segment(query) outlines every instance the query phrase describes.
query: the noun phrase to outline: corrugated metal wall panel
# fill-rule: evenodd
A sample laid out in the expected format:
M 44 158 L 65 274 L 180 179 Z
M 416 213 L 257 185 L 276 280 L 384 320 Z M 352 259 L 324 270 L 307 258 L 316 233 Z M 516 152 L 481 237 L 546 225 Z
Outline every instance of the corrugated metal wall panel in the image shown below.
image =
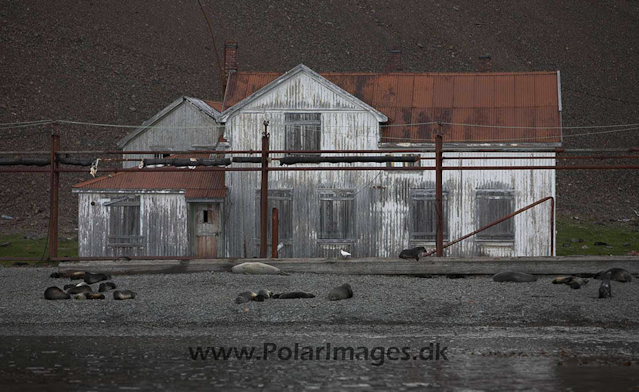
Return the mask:
M 433 87 L 433 107 L 438 108 L 453 108 L 454 81 L 454 76 L 438 76 L 434 78 Z
M 416 76 L 414 84 L 413 98 L 412 107 L 421 108 L 433 108 L 434 78 L 430 76 Z
M 487 108 L 494 108 L 496 99 L 495 94 L 495 81 L 496 77 L 488 75 L 484 76 L 478 76 L 474 78 L 474 100 L 473 98 L 474 107 Z
M 535 107 L 535 76 L 526 74 L 522 75 L 515 75 L 515 92 L 514 96 L 515 100 L 514 105 L 516 107 Z
M 454 81 L 453 108 L 470 108 L 474 107 L 474 98 L 475 76 L 454 76 Z

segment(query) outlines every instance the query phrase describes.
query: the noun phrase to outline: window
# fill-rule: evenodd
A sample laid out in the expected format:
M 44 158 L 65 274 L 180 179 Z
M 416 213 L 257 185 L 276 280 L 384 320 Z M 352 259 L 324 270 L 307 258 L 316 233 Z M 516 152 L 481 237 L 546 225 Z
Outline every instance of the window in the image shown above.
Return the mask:
M 140 228 L 140 196 L 132 196 L 114 199 L 104 204 L 109 210 L 109 226 L 108 245 L 112 247 L 135 247 L 142 246 L 142 238 Z
M 269 244 L 272 237 L 272 212 L 273 208 L 278 208 L 279 230 L 278 236 L 280 241 L 286 242 L 292 239 L 292 189 L 269 189 L 268 212 L 267 217 L 267 237 Z M 256 237 L 259 242 L 261 238 L 260 228 L 261 204 L 260 192 L 259 188 L 256 192 L 256 210 L 257 214 Z
M 354 202 L 355 192 L 352 190 L 323 190 L 319 191 L 320 211 L 320 225 L 319 240 L 346 241 L 344 242 L 353 241 L 355 237 L 355 215 Z
M 285 113 L 285 150 L 321 150 L 321 113 Z
M 386 162 L 386 167 L 418 167 L 422 165 L 420 165 L 420 161 L 419 159 L 413 162 Z M 419 158 L 421 157 L 417 154 L 402 154 L 398 156 L 401 157 Z M 421 173 L 420 171 L 415 171 L 413 172 L 422 174 Z M 388 157 L 393 157 L 393 155 L 385 155 Z
M 477 212 L 478 228 L 483 227 L 513 212 L 514 210 L 514 191 L 506 189 L 478 189 L 476 194 L 477 202 Z M 481 232 L 476 235 L 478 240 L 514 241 L 514 223 L 512 218 Z
M 410 241 L 436 241 L 437 225 L 436 202 L 436 194 L 435 189 L 411 189 L 410 194 L 409 225 Z M 443 191 L 443 234 L 444 238 L 448 238 L 448 205 L 447 207 L 448 192 Z

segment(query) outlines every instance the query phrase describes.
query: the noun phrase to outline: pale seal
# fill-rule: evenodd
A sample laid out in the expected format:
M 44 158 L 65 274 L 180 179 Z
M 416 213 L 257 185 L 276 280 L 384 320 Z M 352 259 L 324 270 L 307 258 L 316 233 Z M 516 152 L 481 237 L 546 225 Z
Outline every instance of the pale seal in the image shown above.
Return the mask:
M 134 292 L 130 290 L 117 290 L 113 292 L 114 301 L 115 300 L 124 300 L 133 299 L 138 295 Z
M 399 258 L 406 259 L 414 259 L 419 262 L 419 258 L 422 253 L 426 252 L 426 251 L 425 247 L 421 246 L 409 249 L 405 249 L 400 252 L 399 257 Z
M 332 301 L 342 300 L 345 299 L 350 298 L 353 296 L 353 292 L 349 284 L 347 283 L 346 283 L 342 285 L 331 290 L 328 295 L 328 299 Z
M 537 277 L 533 275 L 519 272 L 511 271 L 506 271 L 508 272 L 503 272 L 493 275 L 493 281 L 498 282 L 515 282 L 519 283 L 526 282 L 533 282 L 537 281 Z
M 70 295 L 66 293 L 62 290 L 55 286 L 54 286 L 47 288 L 44 293 L 44 298 L 48 300 L 57 300 L 70 299 L 71 297 Z
M 279 268 L 266 264 L 258 262 L 246 262 L 232 267 L 231 272 L 239 274 L 250 274 L 273 275 L 288 275 L 282 272 Z
M 93 293 L 93 291 L 90 286 L 86 285 L 79 285 L 67 290 L 68 295 L 69 294 L 73 294 L 88 293 Z

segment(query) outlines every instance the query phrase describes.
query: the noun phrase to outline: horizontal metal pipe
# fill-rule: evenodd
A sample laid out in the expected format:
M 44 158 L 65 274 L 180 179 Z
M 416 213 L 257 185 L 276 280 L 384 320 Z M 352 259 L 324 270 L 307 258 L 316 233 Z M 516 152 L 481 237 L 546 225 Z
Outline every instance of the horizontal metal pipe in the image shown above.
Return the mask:
M 631 147 L 629 148 L 601 148 L 597 149 L 579 148 L 568 149 L 562 148 L 545 148 L 529 149 L 519 148 L 515 150 L 476 148 L 450 149 L 444 149 L 442 153 L 475 152 L 524 152 L 569 153 L 580 153 L 593 152 L 597 153 L 628 152 L 639 152 L 639 147 Z M 169 151 L 155 151 L 143 150 L 133 151 L 111 150 L 61 150 L 57 154 L 104 154 L 127 155 L 138 154 L 142 155 L 165 154 L 261 154 L 260 150 L 231 150 L 225 151 L 211 150 Z M 302 153 L 387 153 L 434 152 L 434 144 L 433 147 L 421 148 L 401 148 L 370 150 L 297 150 L 293 151 L 285 150 L 274 150 L 270 153 L 283 154 Z M 34 154 L 35 155 L 47 155 L 51 152 L 45 151 L 0 151 L 0 155 Z
M 443 167 L 443 171 L 472 170 L 634 170 L 639 169 L 639 165 L 576 165 L 574 166 L 470 166 L 466 167 L 462 166 L 451 166 Z M 396 167 L 372 166 L 370 167 L 269 167 L 267 171 L 412 171 L 435 170 L 435 167 Z M 160 168 L 143 168 L 145 169 L 131 168 L 127 169 L 121 168 L 100 168 L 98 172 L 133 172 L 138 173 L 161 172 L 213 171 L 261 171 L 262 169 L 258 167 L 228 168 L 208 167 L 199 167 L 195 169 L 168 167 Z M 6 169 L 0 168 L 0 173 L 51 173 L 50 169 L 27 168 L 23 169 Z M 59 168 L 54 171 L 65 173 L 85 173 L 89 170 L 83 169 L 79 169 Z

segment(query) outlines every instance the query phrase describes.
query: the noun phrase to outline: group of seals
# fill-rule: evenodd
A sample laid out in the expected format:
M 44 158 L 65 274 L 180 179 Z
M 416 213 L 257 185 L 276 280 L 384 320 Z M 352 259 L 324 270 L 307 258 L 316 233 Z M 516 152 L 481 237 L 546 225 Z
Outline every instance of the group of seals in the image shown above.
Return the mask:
M 627 270 L 620 268 L 611 268 L 611 269 L 600 271 L 595 274 L 582 274 L 582 276 L 593 276 L 594 279 L 601 280 L 601 284 L 599 288 L 599 298 L 609 298 L 612 296 L 611 289 L 611 281 L 615 281 L 624 283 L 632 281 L 632 275 Z M 553 279 L 552 284 L 566 284 L 574 289 L 578 289 L 588 283 L 588 280 L 577 276 L 564 276 Z
M 594 279 L 602 280 L 605 275 L 610 271 L 610 279 L 615 281 L 624 283 L 632 281 L 632 276 L 627 270 L 620 268 L 611 268 L 611 269 L 600 271 L 594 275 Z
M 79 300 L 90 299 L 105 299 L 104 292 L 117 289 L 116 283 L 110 282 L 111 276 L 105 273 L 94 273 L 83 271 L 72 271 L 61 274 L 57 272 L 52 273 L 49 277 L 56 278 L 60 278 L 67 277 L 71 280 L 78 280 L 82 279 L 83 281 L 77 284 L 69 284 L 65 285 L 63 290 L 55 286 L 50 287 L 45 290 L 44 298 L 48 300 L 75 299 Z M 114 300 L 134 299 L 136 295 L 133 291 L 127 290 L 116 290 L 113 294 Z M 97 293 L 93 291 L 91 285 L 103 281 L 107 282 L 100 283 Z
M 409 249 L 405 249 L 400 252 L 399 257 L 399 258 L 406 259 L 414 259 L 419 262 L 419 257 L 420 257 L 422 253 L 426 252 L 426 248 L 422 246 L 419 247 L 417 247 Z
M 251 301 L 262 302 L 266 299 L 298 299 L 315 298 L 315 295 L 311 293 L 302 291 L 298 291 L 279 293 L 275 294 L 268 290 L 263 289 L 257 293 L 250 291 L 246 291 L 239 293 L 235 300 L 236 304 L 246 303 Z M 346 283 L 331 290 L 328 295 L 327 298 L 332 301 L 347 299 L 353 297 L 353 293 L 350 284 Z

